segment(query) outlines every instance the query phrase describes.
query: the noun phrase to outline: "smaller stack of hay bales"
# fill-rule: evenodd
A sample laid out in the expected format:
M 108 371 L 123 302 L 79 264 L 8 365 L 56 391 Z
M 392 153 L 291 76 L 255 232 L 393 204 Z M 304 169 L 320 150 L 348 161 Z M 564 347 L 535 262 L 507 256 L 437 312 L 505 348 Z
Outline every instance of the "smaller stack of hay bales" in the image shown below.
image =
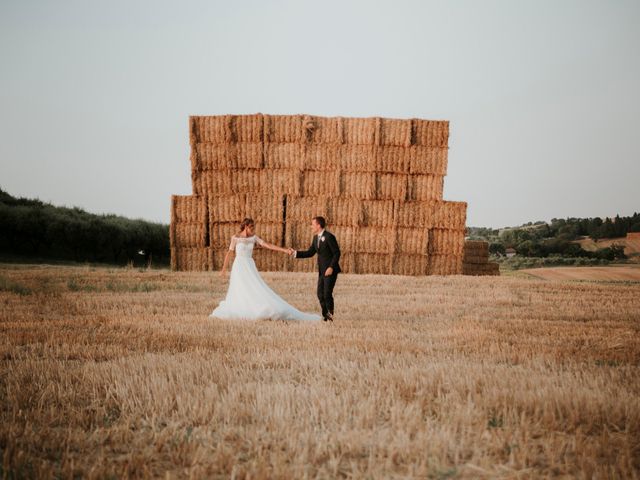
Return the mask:
M 625 246 L 624 251 L 625 255 L 632 257 L 640 255 L 640 232 L 628 232 L 625 239 Z
M 465 240 L 464 245 L 464 261 L 462 266 L 464 275 L 500 275 L 499 268 L 499 264 L 494 262 L 489 262 L 489 245 L 487 241 Z
M 170 242 L 171 250 L 171 270 L 183 270 L 204 271 L 209 270 L 207 215 L 207 206 L 203 197 L 195 195 L 190 196 L 172 195 L 171 202 Z

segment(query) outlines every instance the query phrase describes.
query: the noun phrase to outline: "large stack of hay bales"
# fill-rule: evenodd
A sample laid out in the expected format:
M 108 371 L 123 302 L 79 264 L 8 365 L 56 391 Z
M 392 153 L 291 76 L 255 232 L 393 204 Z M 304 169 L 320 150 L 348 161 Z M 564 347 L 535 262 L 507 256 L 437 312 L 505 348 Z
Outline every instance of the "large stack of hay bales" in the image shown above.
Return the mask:
M 442 200 L 443 188 L 447 167 L 449 125 L 447 121 L 403 120 L 380 118 L 354 118 L 256 114 L 252 115 L 190 116 L 190 132 L 193 197 L 172 196 L 172 267 L 177 270 L 220 269 L 231 238 L 244 216 L 253 217 L 257 224 L 257 234 L 275 245 L 306 249 L 312 238 L 310 219 L 317 214 L 325 216 L 341 247 L 343 272 L 418 275 L 463 273 L 464 240 L 467 203 Z M 315 262 L 290 259 L 281 253 L 258 249 L 253 255 L 260 270 L 315 271 Z
M 463 273 L 465 275 L 499 275 L 499 264 L 494 262 L 489 262 L 489 245 L 487 241 L 466 240 L 464 244 Z

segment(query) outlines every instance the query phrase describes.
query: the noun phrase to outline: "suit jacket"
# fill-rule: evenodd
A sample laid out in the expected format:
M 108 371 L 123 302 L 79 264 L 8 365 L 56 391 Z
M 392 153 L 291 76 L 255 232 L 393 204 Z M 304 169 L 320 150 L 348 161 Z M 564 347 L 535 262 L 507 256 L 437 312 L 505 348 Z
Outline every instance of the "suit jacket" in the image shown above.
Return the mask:
M 322 235 L 325 239 L 320 241 L 319 248 L 317 235 L 315 234 L 308 250 L 304 251 L 296 251 L 296 258 L 308 258 L 318 254 L 318 267 L 320 275 L 324 275 L 327 268 L 332 267 L 334 275 L 341 272 L 339 261 L 341 253 L 336 237 L 330 232 L 325 230 Z

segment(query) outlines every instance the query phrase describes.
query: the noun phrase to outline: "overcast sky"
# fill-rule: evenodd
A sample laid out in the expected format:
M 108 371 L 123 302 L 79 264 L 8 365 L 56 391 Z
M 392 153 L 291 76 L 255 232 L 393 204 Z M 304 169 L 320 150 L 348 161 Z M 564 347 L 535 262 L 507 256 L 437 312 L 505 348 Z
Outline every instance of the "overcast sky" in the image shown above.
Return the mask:
M 468 225 L 500 227 L 556 217 L 629 215 L 640 210 L 640 1 L 507 0 L 501 1 L 201 1 L 0 1 L 0 187 L 14 195 L 35 197 L 61 205 L 79 206 L 96 213 L 114 213 L 168 223 L 170 194 L 191 194 L 187 121 L 189 115 L 262 112 L 276 114 L 306 113 L 329 116 L 377 116 L 450 120 L 449 163 L 444 199 L 468 201 Z

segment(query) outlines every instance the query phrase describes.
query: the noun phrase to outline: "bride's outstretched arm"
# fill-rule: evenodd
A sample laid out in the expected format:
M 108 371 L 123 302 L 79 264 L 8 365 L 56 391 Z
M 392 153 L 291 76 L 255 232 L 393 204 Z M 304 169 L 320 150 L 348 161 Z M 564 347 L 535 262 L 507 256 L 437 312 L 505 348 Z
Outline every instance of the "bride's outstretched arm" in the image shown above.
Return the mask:
M 261 246 L 264 248 L 265 248 L 276 251 L 286 253 L 288 253 L 288 249 L 282 248 L 275 245 L 273 245 L 263 241 L 264 242 L 259 245 Z

